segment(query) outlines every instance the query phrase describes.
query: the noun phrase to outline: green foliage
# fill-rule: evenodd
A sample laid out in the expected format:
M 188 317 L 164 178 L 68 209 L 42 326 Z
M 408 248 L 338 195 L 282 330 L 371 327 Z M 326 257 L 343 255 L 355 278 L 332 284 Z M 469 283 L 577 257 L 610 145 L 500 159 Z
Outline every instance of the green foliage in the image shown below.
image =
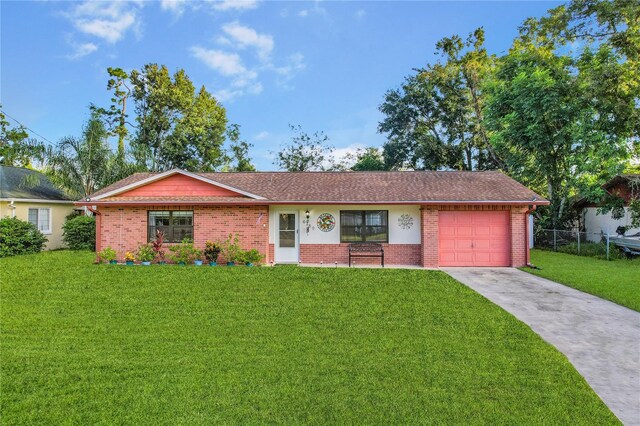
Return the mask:
M 226 158 L 223 148 L 227 120 L 225 108 L 202 86 L 198 92 L 184 70 L 180 69 L 171 76 L 165 65 L 147 64 L 140 70 L 133 70 L 129 75 L 135 107 L 137 127 L 131 142 L 132 153 L 139 167 L 152 171 L 158 171 L 177 168 L 193 171 L 212 171 L 223 164 Z
M 90 107 L 105 120 L 109 127 L 110 134 L 118 137 L 118 146 L 117 157 L 120 162 L 125 162 L 125 140 L 129 133 L 127 125 L 127 101 L 131 94 L 131 89 L 129 85 L 129 76 L 127 72 L 120 68 L 107 67 L 107 71 L 110 77 L 107 86 L 107 90 L 114 90 L 109 109 L 101 108 L 94 106 Z
M 36 226 L 28 222 L 15 218 L 4 217 L 0 221 L 0 257 L 3 257 L 40 252 L 43 248 L 48 239 L 38 230 Z
M 381 171 L 386 170 L 386 167 L 384 159 L 378 148 L 373 147 L 369 147 L 363 150 L 358 150 L 354 158 L 355 162 L 353 166 L 351 166 L 351 170 L 356 171 Z
M 44 152 L 44 145 L 34 139 L 29 139 L 29 136 L 25 128 L 21 126 L 17 127 L 11 127 L 4 114 L 0 109 L 0 165 L 20 167 L 30 167 L 33 161 L 41 159 Z
M 77 216 L 66 221 L 63 226 L 63 240 L 71 250 L 95 250 L 96 234 L 96 223 L 94 218 L 89 216 Z
M 242 250 L 239 243 L 239 238 L 238 234 L 232 234 L 230 233 L 228 237 L 225 241 L 220 244 L 221 248 L 221 253 L 223 257 L 226 262 L 235 262 L 240 260 L 239 257 L 242 253 Z
M 460 169 L 464 170 L 489 169 L 499 166 L 500 162 L 489 143 L 482 110 L 486 101 L 483 85 L 492 72 L 495 58 L 487 54 L 484 46 L 484 31 L 480 27 L 465 40 L 456 35 L 442 39 L 436 44 L 437 51 L 445 60 L 416 71 L 414 75 L 408 76 L 401 88 L 387 92 L 383 104 L 378 108 L 386 116 L 379 124 L 378 131 L 387 134 L 388 140 L 384 146 L 384 157 L 387 168 L 397 169 L 407 167 L 413 169 Z
M 185 239 L 181 243 L 171 246 L 169 249 L 171 252 L 170 256 L 173 261 L 177 263 L 184 263 L 189 264 L 200 258 L 201 255 L 201 251 L 195 248 L 191 240 Z
M 203 253 L 207 261 L 212 262 L 217 262 L 219 256 L 222 250 L 222 246 L 216 242 L 206 241 L 205 248 Z
M 315 132 L 312 136 L 303 131 L 301 126 L 295 126 L 290 124 L 289 127 L 294 134 L 290 143 L 281 147 L 280 153 L 279 151 L 273 164 L 280 169 L 292 172 L 301 171 L 314 171 L 331 169 L 333 166 L 331 155 L 334 149 L 329 143 L 329 138 L 321 131 Z
M 226 170 L 237 172 L 251 172 L 256 170 L 249 157 L 249 150 L 253 145 L 240 140 L 240 126 L 237 124 L 231 124 L 227 129 L 227 137 L 230 142 L 231 157 L 228 161 L 233 161 L 234 165 L 228 165 Z
M 638 271 L 640 267 L 640 259 L 629 260 L 625 259 L 610 261 L 587 257 L 549 251 L 531 250 L 531 262 L 542 269 L 536 269 L 522 268 L 528 272 L 549 279 L 614 302 L 640 312 L 640 293 L 638 289 Z
M 97 253 L 98 257 L 101 261 L 110 262 L 117 259 L 117 254 L 116 252 L 113 248 L 109 247 L 104 248 L 104 249 Z
M 156 256 L 156 252 L 151 244 L 140 244 L 136 252 L 136 259 L 142 262 L 149 262 L 154 260 Z
M 515 317 L 440 271 L 352 268 L 305 268 L 281 266 L 270 268 L 119 268 L 93 265 L 92 254 L 60 251 L 0 260 L 0 321 L 3 332 L 0 346 L 3 387 L 0 396 L 3 424 L 256 424 L 470 424 L 504 425 L 552 424 L 599 425 L 620 423 L 564 356 Z M 612 284 L 619 274 L 612 269 L 608 276 Z
M 241 253 L 237 261 L 247 264 L 259 265 L 263 260 L 265 256 L 256 249 L 251 249 Z
M 61 140 L 56 147 L 51 147 L 47 150 L 44 171 L 54 184 L 76 199 L 83 199 L 97 190 L 129 175 L 133 170 L 131 166 L 121 162 L 108 145 L 108 133 L 99 116 L 94 112 L 84 126 L 81 137 L 66 137 Z
M 151 242 L 151 246 L 155 254 L 155 256 L 160 262 L 164 262 L 166 252 L 164 248 L 164 244 L 165 232 L 158 229 L 155 236 L 153 241 Z

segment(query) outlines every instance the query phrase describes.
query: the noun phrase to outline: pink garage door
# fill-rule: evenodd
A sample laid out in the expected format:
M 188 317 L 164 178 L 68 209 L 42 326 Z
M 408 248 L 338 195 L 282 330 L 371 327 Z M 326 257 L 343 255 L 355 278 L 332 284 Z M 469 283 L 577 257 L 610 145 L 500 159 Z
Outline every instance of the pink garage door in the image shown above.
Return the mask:
M 509 211 L 439 211 L 439 266 L 510 266 L 510 238 Z

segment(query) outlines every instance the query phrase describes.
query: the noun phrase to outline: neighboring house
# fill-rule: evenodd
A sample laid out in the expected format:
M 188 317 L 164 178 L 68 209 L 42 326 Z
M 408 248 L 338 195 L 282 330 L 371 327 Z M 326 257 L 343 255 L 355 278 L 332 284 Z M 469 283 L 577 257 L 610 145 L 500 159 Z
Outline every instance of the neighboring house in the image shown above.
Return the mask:
M 33 223 L 48 239 L 46 249 L 50 250 L 63 247 L 62 228 L 66 217 L 74 211 L 73 201 L 61 191 L 53 186 L 46 176 L 39 172 L 24 168 L 5 166 L 0 166 L 0 217 L 14 217 Z
M 256 248 L 266 256 L 266 263 L 347 264 L 349 244 L 372 242 L 383 244 L 386 264 L 425 266 L 522 266 L 528 262 L 527 215 L 535 206 L 549 203 L 535 193 L 500 172 L 415 171 L 399 172 L 259 172 L 237 173 L 194 173 L 173 169 L 162 173 L 139 173 L 115 183 L 76 203 L 88 207 L 97 214 L 97 250 L 109 246 L 116 250 L 120 258 L 139 244 L 152 240 L 157 229 L 165 231 L 168 242 L 178 242 L 186 237 L 192 239 L 197 247 L 202 248 L 207 240 L 223 240 L 231 233 L 238 233 L 244 249 Z
M 640 187 L 640 174 L 623 174 L 617 176 L 606 183 L 601 187 L 611 195 L 616 195 L 624 200 L 624 214 L 622 218 L 618 219 L 613 218 L 611 212 L 604 214 L 598 214 L 600 205 L 583 200 L 577 203 L 578 208 L 582 209 L 582 213 L 584 226 L 588 241 L 601 241 L 601 235 L 609 234 L 615 236 L 618 227 L 623 226 L 628 227 L 626 234 L 631 235 L 640 232 L 640 228 L 631 228 L 631 214 L 628 206 L 631 199 L 634 183 Z M 640 191 L 639 187 L 634 191 Z

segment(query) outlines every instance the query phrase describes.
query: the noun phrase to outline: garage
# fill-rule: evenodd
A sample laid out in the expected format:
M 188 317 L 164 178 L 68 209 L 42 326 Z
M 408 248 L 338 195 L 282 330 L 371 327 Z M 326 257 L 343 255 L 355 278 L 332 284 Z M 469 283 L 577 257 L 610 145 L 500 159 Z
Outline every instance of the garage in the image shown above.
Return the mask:
M 439 255 L 439 266 L 511 266 L 511 253 L 509 211 L 440 211 L 438 215 Z

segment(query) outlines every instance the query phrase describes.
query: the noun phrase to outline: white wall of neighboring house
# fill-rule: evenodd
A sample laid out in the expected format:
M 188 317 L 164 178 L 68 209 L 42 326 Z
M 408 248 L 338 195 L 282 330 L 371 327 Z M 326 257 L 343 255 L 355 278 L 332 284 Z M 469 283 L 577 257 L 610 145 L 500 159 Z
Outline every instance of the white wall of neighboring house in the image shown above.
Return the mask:
M 588 207 L 583 210 L 585 227 L 587 234 L 587 239 L 590 241 L 600 241 L 600 235 L 609 233 L 609 235 L 614 236 L 616 235 L 616 229 L 620 226 L 631 226 L 631 214 L 628 207 L 625 207 L 625 216 L 618 220 L 611 218 L 611 213 L 601 214 L 597 214 L 598 207 Z M 640 232 L 640 228 L 634 228 L 627 230 L 626 234 L 631 235 Z
M 278 213 L 283 212 L 290 212 L 294 211 L 298 213 L 299 239 L 300 244 L 340 244 L 340 210 L 387 210 L 389 226 L 389 244 L 421 244 L 420 215 L 419 205 L 307 205 L 298 205 L 296 206 L 271 206 L 269 221 L 270 225 L 269 240 L 273 244 L 278 224 Z M 330 213 L 335 219 L 336 225 L 331 231 L 325 232 L 319 229 L 317 223 L 318 217 L 324 213 Z M 309 210 L 310 216 L 308 234 L 305 214 L 306 210 Z

